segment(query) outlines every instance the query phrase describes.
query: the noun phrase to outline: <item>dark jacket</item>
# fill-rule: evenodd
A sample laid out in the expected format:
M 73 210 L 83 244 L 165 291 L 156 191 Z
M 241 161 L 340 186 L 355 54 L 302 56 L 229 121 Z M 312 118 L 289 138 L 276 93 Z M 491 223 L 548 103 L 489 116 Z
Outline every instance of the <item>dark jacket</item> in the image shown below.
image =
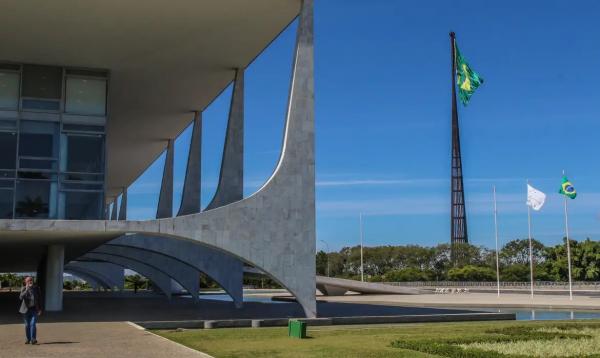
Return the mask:
M 41 297 L 39 288 L 35 284 L 29 288 L 24 286 L 21 290 L 19 297 L 21 303 L 20 304 L 19 312 L 23 314 L 27 313 L 28 311 L 33 309 L 37 312 L 41 311 Z

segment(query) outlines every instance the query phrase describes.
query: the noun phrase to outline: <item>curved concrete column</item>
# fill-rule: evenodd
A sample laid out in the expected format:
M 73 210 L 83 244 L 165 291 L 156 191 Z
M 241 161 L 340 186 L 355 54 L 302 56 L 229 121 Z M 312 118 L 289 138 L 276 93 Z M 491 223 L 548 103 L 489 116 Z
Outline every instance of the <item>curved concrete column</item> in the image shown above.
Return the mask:
M 96 272 L 90 270 L 84 266 L 73 265 L 72 262 L 66 266 L 71 271 L 76 271 L 81 273 L 86 274 L 91 277 L 96 279 L 96 281 L 101 282 L 105 288 L 112 290 L 115 287 L 116 283 L 112 281 L 110 277 L 107 277 L 100 273 Z
M 155 236 L 164 236 L 193 241 L 228 253 L 262 270 L 292 293 L 303 308 L 307 317 L 315 317 L 317 313 L 315 295 L 316 280 L 315 258 L 316 248 L 315 235 L 314 114 L 313 51 L 313 0 L 303 0 L 300 13 L 290 94 L 281 156 L 273 174 L 255 194 L 242 200 L 204 212 L 178 217 L 143 221 L 60 220 L 0 220 L 0 230 L 17 234 L 24 231 L 29 235 L 44 232 L 50 232 L 80 237 L 104 235 L 108 241 L 126 233 L 139 233 Z
M 147 278 L 166 295 L 169 300 L 171 299 L 171 280 L 169 276 L 158 270 L 150 266 L 140 262 L 122 257 L 105 254 L 88 253 L 81 257 L 83 259 L 98 260 L 112 263 L 137 272 Z
M 66 266 L 70 269 L 75 269 L 81 272 L 86 273 L 91 276 L 95 277 L 101 280 L 108 285 L 110 290 L 112 290 L 120 285 L 119 281 L 110 275 L 100 271 L 94 270 L 95 269 L 88 264 L 97 263 L 96 261 L 81 260 L 83 261 L 72 261 Z
M 124 188 L 122 193 L 120 206 L 118 216 L 118 220 L 126 220 L 127 216 L 127 188 Z
M 173 279 L 192 295 L 195 300 L 198 300 L 199 290 L 199 284 L 200 272 L 191 266 L 175 259 L 161 254 L 132 247 L 120 246 L 105 244 L 89 253 L 98 254 L 105 254 L 122 257 L 140 262 L 152 267 L 157 270 L 162 272 Z
M 167 145 L 165 161 L 161 186 L 156 217 L 158 219 L 172 217 L 173 211 L 173 181 L 174 159 L 174 141 L 170 138 Z
M 181 202 L 177 216 L 199 213 L 201 210 L 200 206 L 201 192 L 201 153 L 202 131 L 202 113 L 196 110 L 194 118 L 188 157 Z
M 79 261 L 75 260 L 70 262 L 71 267 L 76 267 L 83 268 L 92 273 L 95 273 L 97 276 L 106 277 L 111 284 L 111 289 L 116 288 L 120 290 L 124 289 L 124 269 L 120 266 L 105 262 L 83 261 Z
M 83 272 L 76 269 L 70 268 L 65 267 L 65 272 L 78 277 L 84 280 L 91 285 L 94 290 L 98 290 L 98 287 L 102 286 L 105 289 L 110 289 L 110 285 L 104 282 L 99 278 Z
M 117 209 L 118 201 L 118 197 L 116 196 L 113 201 L 111 215 L 110 219 L 113 220 L 117 220 L 118 216 L 117 217 L 118 211 L 118 207 Z
M 231 99 L 229 115 L 223 152 L 218 185 L 214 197 L 208 205 L 205 210 L 210 210 L 243 199 L 243 169 L 244 165 L 243 161 L 244 153 L 244 69 L 237 69 L 236 72 L 233 91 Z
M 243 263 L 237 258 L 222 251 L 188 240 L 184 240 L 168 237 L 161 237 L 136 234 L 134 235 L 124 235 L 102 246 L 113 245 L 132 247 L 157 253 L 169 256 L 187 264 L 206 274 L 217 283 L 231 296 L 236 307 L 241 307 L 243 303 Z

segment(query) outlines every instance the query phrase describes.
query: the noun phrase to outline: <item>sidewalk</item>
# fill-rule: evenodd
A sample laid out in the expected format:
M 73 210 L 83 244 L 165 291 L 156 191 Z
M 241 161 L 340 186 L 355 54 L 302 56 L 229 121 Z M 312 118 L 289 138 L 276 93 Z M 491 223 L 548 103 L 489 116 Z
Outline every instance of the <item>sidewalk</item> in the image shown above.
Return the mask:
M 152 358 L 165 357 L 200 358 L 207 358 L 211 357 L 140 329 L 126 322 L 103 323 L 91 322 L 89 323 L 44 323 L 38 324 L 38 345 L 25 345 L 24 328 L 23 324 L 12 324 L 0 325 L 0 358 L 29 357 L 87 357 L 117 357 L 121 358 L 136 357 Z

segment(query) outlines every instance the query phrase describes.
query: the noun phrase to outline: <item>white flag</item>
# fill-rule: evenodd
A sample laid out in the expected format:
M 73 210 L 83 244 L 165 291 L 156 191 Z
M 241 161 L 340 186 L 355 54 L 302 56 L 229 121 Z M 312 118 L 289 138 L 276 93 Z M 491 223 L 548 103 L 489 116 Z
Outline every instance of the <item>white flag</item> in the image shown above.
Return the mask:
M 531 207 L 533 209 L 537 211 L 539 211 L 545 203 L 546 195 L 542 192 L 532 187 L 531 185 L 527 184 L 527 205 Z

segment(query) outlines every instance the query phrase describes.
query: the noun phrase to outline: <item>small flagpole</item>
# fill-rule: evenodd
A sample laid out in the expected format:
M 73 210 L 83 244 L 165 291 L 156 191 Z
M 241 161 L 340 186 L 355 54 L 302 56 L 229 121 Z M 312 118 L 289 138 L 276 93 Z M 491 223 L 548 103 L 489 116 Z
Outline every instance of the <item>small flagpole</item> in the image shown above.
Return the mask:
M 569 291 L 569 295 L 571 301 L 573 299 L 572 292 L 572 280 L 571 265 L 570 242 L 569 236 L 568 221 L 567 197 L 568 196 L 564 195 L 564 203 L 565 223 L 566 243 L 567 247 L 568 269 Z M 565 170 L 563 170 L 563 177 L 565 174 Z
M 533 266 L 532 245 L 531 224 L 531 209 L 530 205 L 527 205 L 528 219 L 528 235 L 529 247 L 530 269 L 530 291 L 531 299 L 535 298 L 534 297 L 534 291 L 533 270 Z M 529 187 L 529 182 L 527 178 L 527 184 Z
M 361 282 L 364 282 L 364 273 L 363 254 L 363 214 L 361 213 L 359 214 L 360 230 L 360 264 L 361 278 Z
M 500 296 L 500 284 L 499 263 L 499 256 L 498 237 L 498 233 L 497 212 L 496 189 L 496 186 L 494 184 L 493 188 L 494 210 L 494 214 L 495 234 L 496 254 L 496 258 L 497 280 L 497 294 L 499 298 Z

